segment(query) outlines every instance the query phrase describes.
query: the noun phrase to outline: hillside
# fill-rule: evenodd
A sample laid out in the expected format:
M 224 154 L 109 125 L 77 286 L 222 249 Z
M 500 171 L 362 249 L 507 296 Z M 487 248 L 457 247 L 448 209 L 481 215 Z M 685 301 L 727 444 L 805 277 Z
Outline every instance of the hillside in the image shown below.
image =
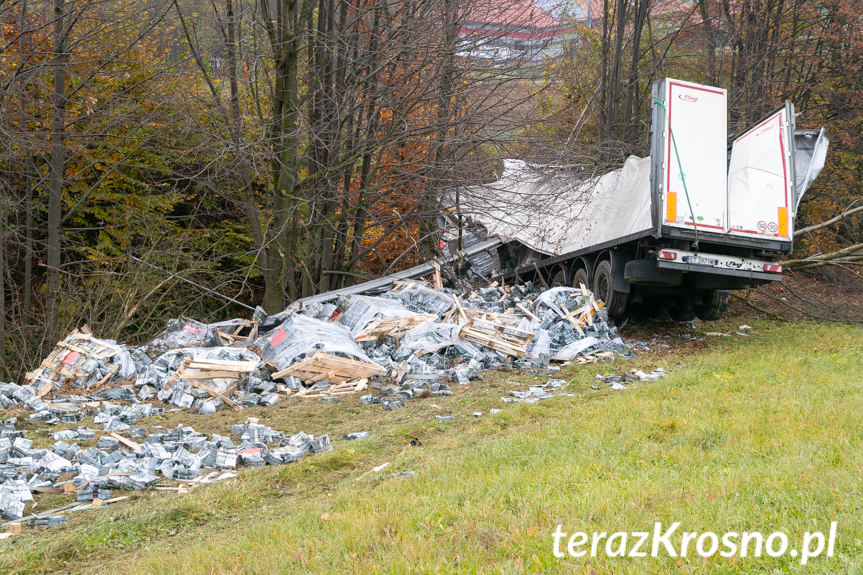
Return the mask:
M 270 408 L 196 416 L 181 411 L 151 421 L 166 428 L 183 423 L 205 432 L 222 431 L 252 415 L 276 429 L 332 434 L 371 431 L 369 440 L 334 441 L 335 450 L 286 467 L 241 470 L 237 479 L 197 489 L 188 494 L 139 492 L 109 508 L 71 514 L 65 526 L 31 530 L 0 543 L 0 568 L 5 573 L 154 573 L 405 572 L 583 573 L 797 572 L 800 562 L 789 556 L 778 558 L 554 558 L 552 532 L 559 523 L 568 531 L 636 531 L 679 520 L 686 531 L 785 531 L 794 545 L 804 532 L 839 525 L 834 556 L 810 559 L 807 573 L 858 572 L 861 568 L 859 509 L 863 407 L 861 328 L 836 325 L 756 323 L 746 336 L 737 335 L 737 318 L 693 332 L 703 342 L 678 338 L 679 324 L 648 324 L 625 334 L 649 342 L 654 333 L 668 334 L 639 358 L 563 368 L 564 392 L 573 394 L 528 405 L 503 403 L 500 398 L 530 383 L 544 383 L 549 377 L 522 373 L 486 372 L 486 380 L 455 389 L 454 396 L 420 399 L 397 411 L 385 411 L 351 396 L 334 406 L 300 399 Z M 613 391 L 594 376 L 663 367 L 669 375 L 655 382 L 629 383 L 624 391 Z M 435 415 L 453 415 L 452 421 L 437 420 Z

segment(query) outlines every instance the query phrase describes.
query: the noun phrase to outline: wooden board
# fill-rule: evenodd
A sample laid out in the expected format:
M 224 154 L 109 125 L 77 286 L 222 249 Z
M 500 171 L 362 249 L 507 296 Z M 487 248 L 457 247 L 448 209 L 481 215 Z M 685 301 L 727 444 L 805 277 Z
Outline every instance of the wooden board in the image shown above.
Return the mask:
M 473 317 L 468 324 L 460 331 L 460 337 L 473 343 L 510 355 L 521 358 L 526 357 L 528 348 L 534 337 L 532 332 L 524 331 L 507 324 L 490 322 Z
M 369 341 L 376 341 L 380 336 L 391 337 L 398 337 L 406 331 L 424 324 L 435 319 L 436 316 L 428 314 L 403 317 L 379 318 L 371 323 L 361 332 L 354 337 L 354 340 L 358 342 Z
M 386 375 L 386 369 L 375 364 L 367 363 L 320 352 L 273 374 L 271 379 L 279 379 L 289 375 L 297 377 L 305 383 L 313 383 L 327 379 L 332 383 L 343 383 L 349 380 L 367 378 L 377 375 Z
M 192 381 L 192 386 L 196 388 L 206 390 L 211 397 L 221 399 L 224 403 L 228 405 L 235 411 L 240 411 L 244 408 L 226 396 L 226 395 L 232 392 L 236 387 L 236 385 L 231 386 L 222 393 L 219 393 L 211 389 L 205 385 L 197 381 Z

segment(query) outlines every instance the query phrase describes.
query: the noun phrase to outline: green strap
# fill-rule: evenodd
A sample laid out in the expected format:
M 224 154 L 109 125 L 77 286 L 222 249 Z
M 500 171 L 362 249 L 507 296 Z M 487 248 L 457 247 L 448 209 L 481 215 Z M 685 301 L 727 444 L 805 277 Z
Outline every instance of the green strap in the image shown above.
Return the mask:
M 681 180 L 683 184 L 685 195 L 690 212 L 691 218 L 693 222 L 693 226 L 695 237 L 693 247 L 697 252 L 698 248 L 698 233 L 697 226 L 685 178 L 684 172 L 683 172 L 675 137 L 670 124 L 670 118 L 668 121 L 668 127 L 678 165 Z M 661 100 L 653 96 L 652 98 L 654 102 L 660 105 L 667 114 L 667 109 Z

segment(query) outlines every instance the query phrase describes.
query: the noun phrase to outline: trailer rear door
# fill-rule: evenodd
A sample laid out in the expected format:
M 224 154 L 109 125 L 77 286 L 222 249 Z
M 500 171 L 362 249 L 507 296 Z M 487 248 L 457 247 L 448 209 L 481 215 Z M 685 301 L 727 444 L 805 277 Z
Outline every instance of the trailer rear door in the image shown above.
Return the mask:
M 727 184 L 727 121 L 726 117 L 727 95 L 724 89 L 666 78 L 654 93 L 654 129 L 662 140 L 654 142 L 654 155 L 659 152 L 656 164 L 658 178 L 655 182 L 662 202 L 659 214 L 661 225 L 689 229 L 696 228 L 719 232 L 726 232 Z
M 794 189 L 795 184 L 794 161 L 794 111 L 791 102 L 786 104 L 733 141 L 728 177 L 728 194 L 729 234 L 751 237 L 764 237 L 790 241 L 793 233 Z

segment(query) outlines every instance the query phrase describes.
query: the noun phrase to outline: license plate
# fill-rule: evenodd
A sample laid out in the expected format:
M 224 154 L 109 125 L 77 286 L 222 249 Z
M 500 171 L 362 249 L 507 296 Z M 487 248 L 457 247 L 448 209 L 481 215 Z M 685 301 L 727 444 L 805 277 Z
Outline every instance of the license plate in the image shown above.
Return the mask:
M 713 266 L 717 266 L 720 262 L 717 260 L 712 258 L 708 258 L 700 256 L 684 256 L 683 260 L 686 263 L 700 265 Z

